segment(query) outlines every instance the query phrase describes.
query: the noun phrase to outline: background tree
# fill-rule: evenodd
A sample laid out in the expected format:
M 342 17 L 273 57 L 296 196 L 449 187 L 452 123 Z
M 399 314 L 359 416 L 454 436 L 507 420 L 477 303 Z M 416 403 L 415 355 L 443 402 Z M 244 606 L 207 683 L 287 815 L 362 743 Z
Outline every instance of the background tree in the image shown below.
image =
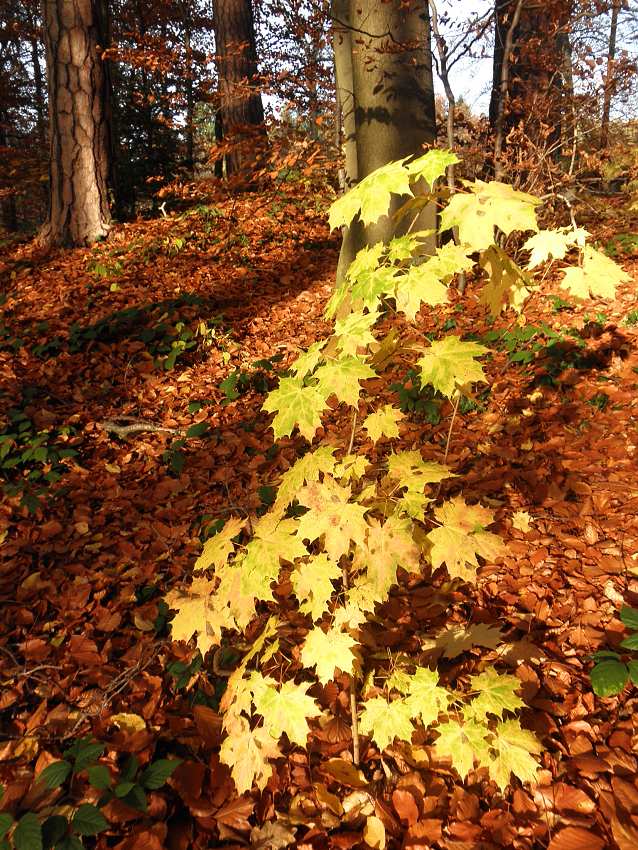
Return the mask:
M 230 144 L 225 160 L 227 175 L 250 167 L 254 162 L 255 147 L 266 140 L 263 105 L 260 91 L 252 4 L 251 0 L 214 0 L 213 12 L 219 92 L 221 125 L 224 137 Z
M 40 234 L 41 242 L 46 245 L 88 245 L 108 235 L 111 219 L 109 207 L 108 184 L 110 165 L 110 143 L 108 78 L 99 52 L 106 47 L 106 8 L 97 0 L 44 0 L 44 27 L 49 97 L 50 169 L 50 198 L 48 219 Z
M 405 3 L 395 0 L 385 3 L 334 0 L 332 7 L 338 99 L 342 109 L 345 134 L 347 184 L 352 185 L 387 163 L 419 152 L 434 142 L 436 133 L 428 0 L 415 0 Z M 388 216 L 367 227 L 356 223 L 344 233 L 338 276 L 342 276 L 359 249 L 364 245 L 389 240 L 398 228 L 391 215 L 402 202 L 397 198 Z M 414 228 L 426 230 L 435 226 L 435 210 L 432 204 L 423 209 Z

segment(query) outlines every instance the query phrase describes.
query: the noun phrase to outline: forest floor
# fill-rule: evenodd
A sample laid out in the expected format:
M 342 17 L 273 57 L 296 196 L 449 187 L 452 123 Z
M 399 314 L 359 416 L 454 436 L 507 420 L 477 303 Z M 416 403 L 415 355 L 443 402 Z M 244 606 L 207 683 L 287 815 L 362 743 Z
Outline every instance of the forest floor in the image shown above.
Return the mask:
M 0 327 L 0 471 L 7 489 L 0 513 L 0 810 L 44 812 L 56 797 L 33 778 L 82 735 L 105 742 L 104 763 L 120 769 L 125 755 L 184 759 L 166 785 L 150 792 L 146 813 L 114 799 L 105 810 L 109 824 L 97 845 L 127 850 L 223 846 L 347 848 L 362 846 L 366 810 L 382 819 L 392 847 L 457 849 L 505 847 L 566 850 L 638 847 L 638 715 L 634 690 L 602 700 L 594 696 L 589 678 L 593 651 L 618 646 L 624 635 L 618 609 L 638 600 L 638 216 L 603 198 L 582 206 L 579 219 L 635 278 L 620 288 L 615 302 L 567 303 L 565 293 L 549 281 L 532 299 L 520 324 L 509 314 L 490 324 L 473 283 L 444 308 L 420 313 L 419 333 L 492 334 L 491 387 L 461 409 L 450 437 L 448 464 L 457 475 L 441 488 L 493 507 L 508 552 L 498 565 L 483 567 L 476 586 L 449 585 L 442 572 L 410 592 L 400 586 L 380 612 L 374 633 L 379 650 L 415 652 L 456 682 L 487 660 L 521 678 L 525 724 L 540 736 L 544 749 L 538 785 L 510 787 L 505 795 L 476 771 L 462 784 L 449 765 L 434 762 L 425 770 L 398 747 L 381 754 L 363 738 L 361 776 L 343 769 L 351 741 L 313 734 L 307 751 L 291 748 L 263 793 L 238 797 L 219 755 L 220 720 L 216 710 L 225 680 L 207 665 L 198 670 L 193 648 L 171 643 L 163 594 L 187 577 L 207 535 L 232 513 L 257 512 L 270 502 L 278 477 L 308 445 L 299 435 L 274 445 L 263 395 L 298 351 L 330 331 L 321 315 L 333 282 L 339 241 L 326 228 L 324 206 L 295 188 L 270 196 L 221 200 L 155 220 L 119 226 L 110 241 L 95 248 L 38 256 L 27 243 L 6 245 L 0 254 L 2 312 Z M 451 407 L 443 405 L 439 422 L 399 362 L 392 377 L 409 412 L 394 448 L 421 448 L 424 457 L 440 460 L 449 435 Z M 334 414 L 319 438 L 331 444 L 347 439 L 351 418 Z M 71 790 L 75 800 L 99 797 L 80 774 Z M 327 702 L 339 711 L 339 681 Z M 384 385 L 377 392 L 397 401 L 397 392 Z M 451 625 L 460 631 L 437 639 Z

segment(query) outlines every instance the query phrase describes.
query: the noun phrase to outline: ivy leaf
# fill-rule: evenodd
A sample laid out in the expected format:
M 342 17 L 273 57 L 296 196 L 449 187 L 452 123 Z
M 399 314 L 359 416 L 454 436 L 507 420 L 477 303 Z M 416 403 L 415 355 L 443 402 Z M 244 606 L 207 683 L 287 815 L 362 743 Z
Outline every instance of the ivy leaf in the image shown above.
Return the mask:
M 388 404 L 367 416 L 363 423 L 363 427 L 368 433 L 369 438 L 375 443 L 383 436 L 390 438 L 394 438 L 399 437 L 399 433 L 398 422 L 404 418 L 403 411 Z
M 285 377 L 280 379 L 278 388 L 269 393 L 262 407 L 267 412 L 276 414 L 272 423 L 275 439 L 290 435 L 297 425 L 300 432 L 308 441 L 312 440 L 317 429 L 321 424 L 321 412 L 327 407 L 325 398 L 314 386 L 304 386 L 300 378 Z
M 317 676 L 320 682 L 325 685 L 334 679 L 336 669 L 348 674 L 352 674 L 354 668 L 355 656 L 351 649 L 358 644 L 350 635 L 335 628 L 331 628 L 326 633 L 321 627 L 315 627 L 308 634 L 301 652 L 301 659 L 304 666 L 308 668 L 315 666 Z
M 568 290 L 574 297 L 585 300 L 590 296 L 611 299 L 615 298 L 616 286 L 631 280 L 631 276 L 610 258 L 588 245 L 584 248 L 582 268 L 572 267 L 566 269 L 561 287 Z
M 424 178 L 431 188 L 436 180 L 445 175 L 448 166 L 461 162 L 452 151 L 433 148 L 407 165 L 407 169 L 412 179 Z
M 437 306 L 448 302 L 448 289 L 426 264 L 411 266 L 407 272 L 397 279 L 395 291 L 395 300 L 397 310 L 404 313 L 410 321 L 414 321 L 422 303 L 432 306 Z
M 469 569 L 467 565 L 478 568 L 477 554 L 489 561 L 493 561 L 504 552 L 504 542 L 496 535 L 483 530 L 483 525 L 491 522 L 493 518 L 492 513 L 479 506 L 469 507 L 460 496 L 435 509 L 434 513 L 441 526 L 432 530 L 426 537 L 432 545 L 430 556 L 434 570 L 445 563 L 451 578 L 457 577 L 469 581 L 475 579 L 475 570 Z
M 182 640 L 187 642 L 197 633 L 197 646 L 203 656 L 211 647 L 221 643 L 221 627 L 233 628 L 234 622 L 229 612 L 226 618 L 214 609 L 212 601 L 216 582 L 203 577 L 195 577 L 187 590 L 176 589 L 171 591 L 164 598 L 170 609 L 178 611 L 171 624 L 172 639 L 178 641 Z
M 308 512 L 300 518 L 297 533 L 300 539 L 306 539 L 311 542 L 325 534 L 324 546 L 328 554 L 335 562 L 348 551 L 350 542 L 360 543 L 364 541 L 368 526 L 364 518 L 367 508 L 349 501 L 351 489 L 342 487 L 330 476 L 324 476 L 323 483 L 313 482 L 298 492 L 298 499 L 301 504 L 309 508 Z
M 463 780 L 477 761 L 482 767 L 490 764 L 491 760 L 487 738 L 489 732 L 488 727 L 469 720 L 462 724 L 456 721 L 452 721 L 437 726 L 435 731 L 440 735 L 435 744 L 436 751 L 439 756 L 451 758 L 453 766 L 457 771 Z
M 298 525 L 295 519 L 281 519 L 277 513 L 271 512 L 261 517 L 254 527 L 253 538 L 246 548 L 246 554 L 243 564 L 243 579 L 242 584 L 244 591 L 261 600 L 272 600 L 271 584 L 279 577 L 281 560 L 291 562 L 308 554 L 307 550 L 298 534 Z
M 253 699 L 256 711 L 264 718 L 264 726 L 276 741 L 285 733 L 293 744 L 305 747 L 309 730 L 307 719 L 320 715 L 321 711 L 313 699 L 305 693 L 309 687 L 310 683 L 297 685 L 292 681 L 288 680 L 283 683 L 279 690 L 268 684 L 260 693 L 255 693 Z
M 527 264 L 527 269 L 533 269 L 546 262 L 550 259 L 559 260 L 565 257 L 569 249 L 576 245 L 584 247 L 588 232 L 581 228 L 564 227 L 560 228 L 541 230 L 529 238 L 523 245 L 523 249 L 530 251 L 530 258 Z
M 440 713 L 447 709 L 451 695 L 446 689 L 439 686 L 439 677 L 438 673 L 427 668 L 417 667 L 414 674 L 409 677 L 408 692 L 406 702 L 411 712 L 411 716 L 415 718 L 419 717 L 426 728 L 436 721 Z
M 386 601 L 391 587 L 397 582 L 397 570 L 400 565 L 407 572 L 419 573 L 419 550 L 414 542 L 412 534 L 413 526 L 412 521 L 392 515 L 383 525 L 376 520 L 371 520 L 365 544 L 358 546 L 355 555 L 355 569 L 360 570 L 365 566 L 367 570 L 367 582 L 373 589 L 375 602 Z
M 364 734 L 370 735 L 375 742 L 382 751 L 397 738 L 410 743 L 414 728 L 411 721 L 411 712 L 404 699 L 400 699 L 389 702 L 381 696 L 365 701 L 359 723 L 359 729 Z
M 320 367 L 315 373 L 315 377 L 318 381 L 318 388 L 321 394 L 327 398 L 334 393 L 339 401 L 352 406 L 357 406 L 360 392 L 359 382 L 377 376 L 367 363 L 355 356 L 346 356 L 337 360 L 331 361 Z
M 291 581 L 295 595 L 300 603 L 299 609 L 301 613 L 310 614 L 314 622 L 320 619 L 327 609 L 334 590 L 332 582 L 340 579 L 342 575 L 341 569 L 337 563 L 329 558 L 325 553 L 311 555 L 307 562 L 298 563 L 295 570 L 291 575 Z
M 307 453 L 296 461 L 293 466 L 284 473 L 280 482 L 273 511 L 280 512 L 296 499 L 299 489 L 305 484 L 317 481 L 322 473 L 331 473 L 335 467 L 334 448 L 327 446 L 321 446 L 315 450 Z
M 528 286 L 532 283 L 522 270 L 508 256 L 499 246 L 492 246 L 483 252 L 480 259 L 480 265 L 488 275 L 488 281 L 482 290 L 479 303 L 484 304 L 488 307 L 492 316 L 498 316 L 501 311 L 510 307 L 519 313 L 530 294 Z
M 399 487 L 406 487 L 410 491 L 422 492 L 426 484 L 439 482 L 450 477 L 455 477 L 448 468 L 436 462 L 424 461 L 419 451 L 403 451 L 390 455 L 387 462 L 389 477 L 399 482 Z
M 376 312 L 365 313 L 361 312 L 353 312 L 344 318 L 336 320 L 334 334 L 337 338 L 337 346 L 344 355 L 356 355 L 359 348 L 364 347 L 376 341 L 370 329 L 376 323 L 378 316 Z
M 467 708 L 468 715 L 480 722 L 486 719 L 488 714 L 495 715 L 502 719 L 504 711 L 515 711 L 524 706 L 524 702 L 516 693 L 523 683 L 515 676 L 501 674 L 493 668 L 489 668 L 479 675 L 470 677 L 471 689 L 479 694 L 471 702 Z
M 322 350 L 328 340 L 321 340 L 314 343 L 293 362 L 289 368 L 297 378 L 302 379 L 309 373 L 313 371 L 322 358 Z
M 350 224 L 358 213 L 364 225 L 371 224 L 388 213 L 392 193 L 400 196 L 412 195 L 409 184 L 410 178 L 409 172 L 404 166 L 405 159 L 389 163 L 377 169 L 362 180 L 352 189 L 332 204 L 329 213 L 329 223 L 330 229 Z
M 468 194 L 458 193 L 452 196 L 440 219 L 440 230 L 443 231 L 458 226 L 460 243 L 472 251 L 483 251 L 494 243 L 494 228 L 498 227 L 506 236 L 516 230 L 521 231 L 538 231 L 535 212 L 535 206 L 541 202 L 531 195 L 517 191 L 510 186 L 496 181 L 488 183 L 478 180 L 473 183 L 465 183 L 472 193 Z
M 233 539 L 240 533 L 245 524 L 244 520 L 233 517 L 228 520 L 220 531 L 204 543 L 204 547 L 193 568 L 195 572 L 202 571 L 211 567 L 218 571 L 225 565 L 229 557 L 234 551 Z
M 482 366 L 474 359 L 487 353 L 488 349 L 483 346 L 473 342 L 464 342 L 456 335 L 449 335 L 442 340 L 432 342 L 430 347 L 417 362 L 421 370 L 421 384 L 430 383 L 437 390 L 448 397 L 452 396 L 455 390 L 475 381 L 486 381 Z
M 281 752 L 276 741 L 264 727 L 251 729 L 247 720 L 241 716 L 237 716 L 232 732 L 227 736 L 222 743 L 219 756 L 221 762 L 229 766 L 238 794 L 242 794 L 250 791 L 254 784 L 260 791 L 264 789 L 272 773 L 272 767 L 269 763 L 269 759 L 275 759 L 281 757 Z
M 539 755 L 542 751 L 541 744 L 533 733 L 522 728 L 519 721 L 514 718 L 497 724 L 493 737 L 492 746 L 496 753 L 496 757 L 490 762 L 489 767 L 490 776 L 503 791 L 508 784 L 512 773 L 522 782 L 536 782 L 539 766 L 532 754 Z

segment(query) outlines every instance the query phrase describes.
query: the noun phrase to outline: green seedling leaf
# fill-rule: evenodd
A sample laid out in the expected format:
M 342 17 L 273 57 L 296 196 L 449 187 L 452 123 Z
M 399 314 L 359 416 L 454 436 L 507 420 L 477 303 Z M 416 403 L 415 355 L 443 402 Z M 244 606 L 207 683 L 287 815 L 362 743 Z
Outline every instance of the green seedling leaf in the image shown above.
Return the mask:
M 618 694 L 623 690 L 629 679 L 630 672 L 625 664 L 614 659 L 607 659 L 599 662 L 594 666 L 591 672 L 591 677 L 592 687 L 596 695 L 600 697 L 606 697 Z
M 43 846 L 42 829 L 36 813 L 28 812 L 21 817 L 16 826 L 12 838 L 15 850 L 42 850 Z
M 67 761 L 57 761 L 48 765 L 37 777 L 37 781 L 43 784 L 47 788 L 52 790 L 61 786 L 71 774 L 72 768 L 71 764 Z
M 407 166 L 407 170 L 413 180 L 424 178 L 431 188 L 436 180 L 445 175 L 448 166 L 461 162 L 456 155 L 449 150 L 431 149 L 421 156 L 411 162 Z
M 327 398 L 334 394 L 339 401 L 352 406 L 357 406 L 360 392 L 360 382 L 377 376 L 374 370 L 366 363 L 356 356 L 344 356 L 337 360 L 331 361 L 317 369 L 314 376 L 318 382 L 317 388 L 322 397 Z
M 515 676 L 501 674 L 493 668 L 489 668 L 479 675 L 470 677 L 471 689 L 479 694 L 470 704 L 467 709 L 468 715 L 479 721 L 485 720 L 489 714 L 502 718 L 504 710 L 513 712 L 524 706 L 524 701 L 515 693 L 521 686 L 521 681 Z
M 392 193 L 400 196 L 411 195 L 409 171 L 404 167 L 405 159 L 389 163 L 377 169 L 362 180 L 352 189 L 332 204 L 329 213 L 330 229 L 350 224 L 358 214 L 364 224 L 371 224 L 388 213 Z
M 93 787 L 99 790 L 105 790 L 111 785 L 111 776 L 108 768 L 104 765 L 94 765 L 96 766 L 89 767 L 87 771 L 89 784 Z
M 638 650 L 638 632 L 621 641 L 621 647 L 632 650 Z
M 87 803 L 79 806 L 71 822 L 72 827 L 75 832 L 80 835 L 93 836 L 107 829 L 108 824 L 100 809 L 93 805 Z
M 142 773 L 139 778 L 139 783 L 145 788 L 149 790 L 156 790 L 162 787 L 175 770 L 181 763 L 181 759 L 159 759 L 148 766 Z
M 43 847 L 48 850 L 61 842 L 63 838 L 67 835 L 69 826 L 67 819 L 60 815 L 52 815 L 45 820 L 42 825 L 42 829 Z
M 620 616 L 621 620 L 626 627 L 635 631 L 638 631 L 638 610 L 627 606 L 625 606 L 621 609 Z
M 208 422 L 202 421 L 194 424 L 189 427 L 186 433 L 186 438 L 196 438 L 204 436 L 209 430 L 209 426 Z

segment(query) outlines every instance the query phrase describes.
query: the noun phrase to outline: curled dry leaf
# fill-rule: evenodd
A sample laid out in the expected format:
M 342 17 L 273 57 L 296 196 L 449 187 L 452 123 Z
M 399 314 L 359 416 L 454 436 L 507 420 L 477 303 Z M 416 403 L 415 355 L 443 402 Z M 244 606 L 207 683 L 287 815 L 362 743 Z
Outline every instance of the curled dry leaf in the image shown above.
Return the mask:
M 602 850 L 606 847 L 606 842 L 592 831 L 579 827 L 568 826 L 556 833 L 551 840 L 548 846 L 547 850 Z

